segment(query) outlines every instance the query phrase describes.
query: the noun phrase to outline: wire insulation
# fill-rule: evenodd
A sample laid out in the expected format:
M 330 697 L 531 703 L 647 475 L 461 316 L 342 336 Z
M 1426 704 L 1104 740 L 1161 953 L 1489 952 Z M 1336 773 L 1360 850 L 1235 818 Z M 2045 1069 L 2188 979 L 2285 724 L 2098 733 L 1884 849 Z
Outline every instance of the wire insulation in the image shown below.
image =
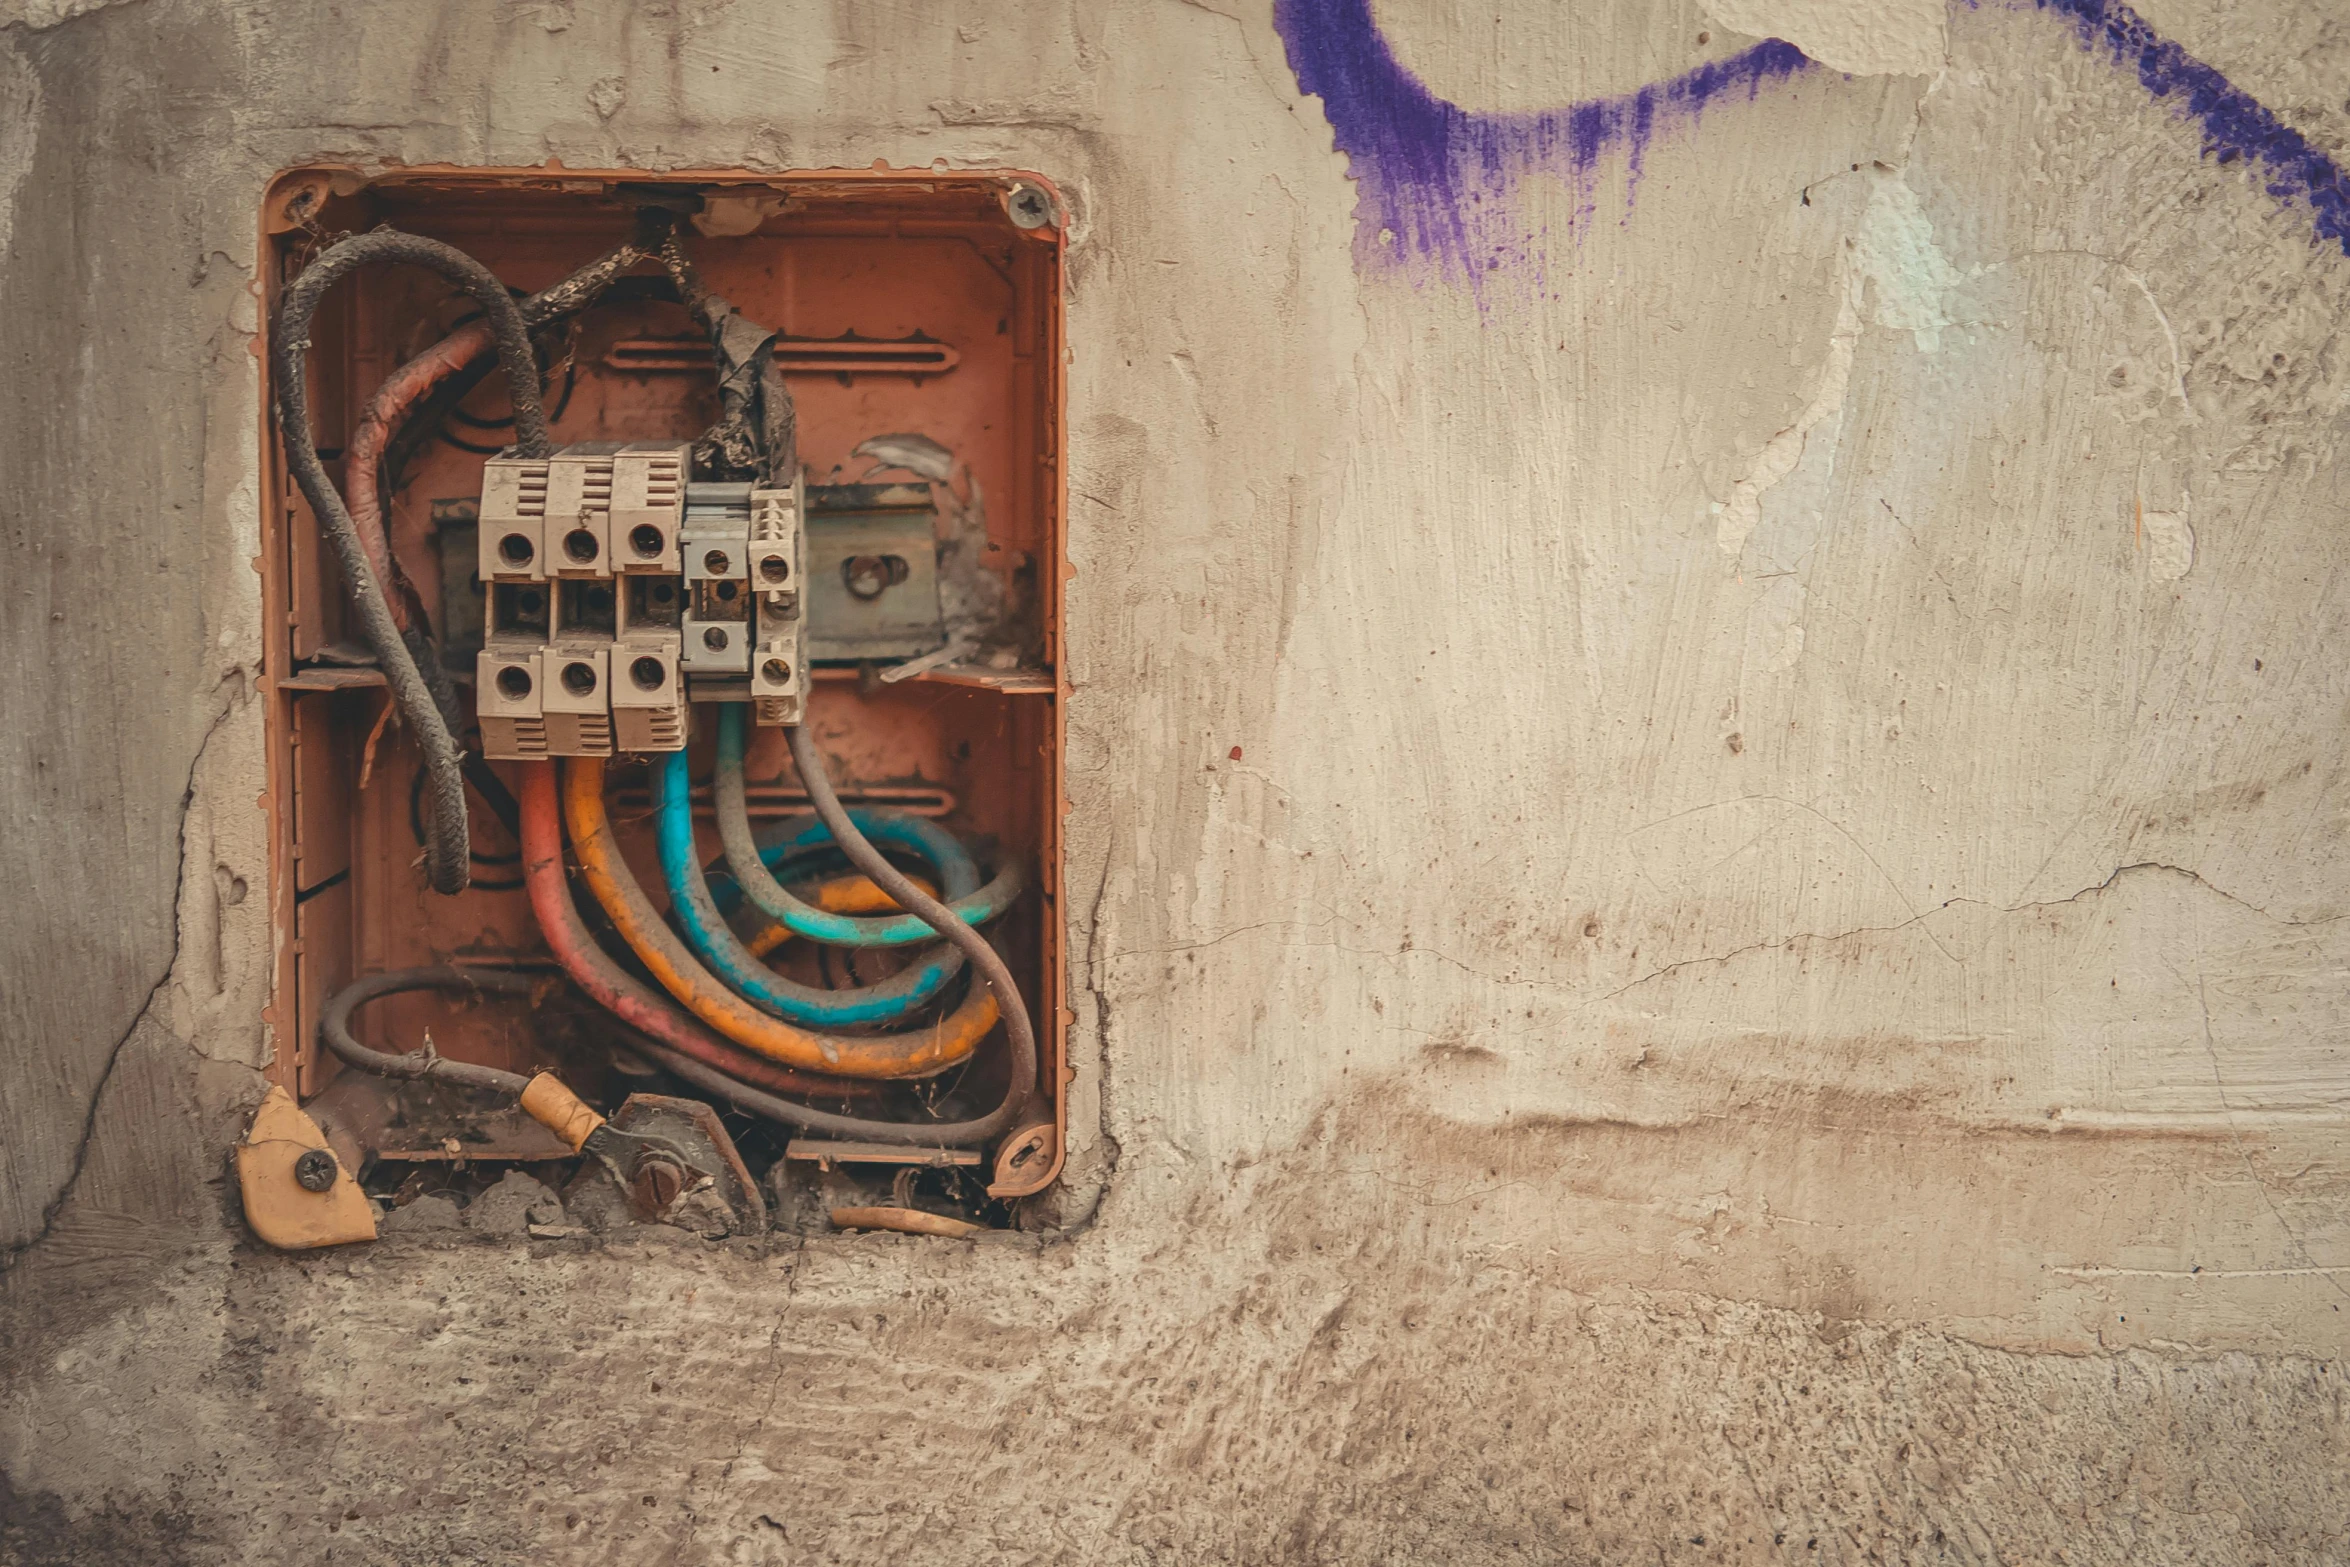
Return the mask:
M 878 886 L 964 951 L 1000 1003 L 1013 1064 L 1003 1109 L 1010 1117 L 1023 1109 L 1035 1082 L 1038 1054 L 1032 1020 L 1009 967 L 990 942 L 937 899 L 926 894 L 891 863 L 861 834 L 834 792 L 811 732 L 802 724 L 784 729 L 791 754 L 810 802 L 847 857 Z
M 737 992 L 774 1016 L 823 1028 L 898 1024 L 939 994 L 965 966 L 961 952 L 943 944 L 877 984 L 838 990 L 801 984 L 764 966 L 727 925 L 713 901 L 695 845 L 686 751 L 677 751 L 654 760 L 653 773 L 659 853 L 675 922 L 696 954 Z M 977 874 L 950 834 L 917 818 L 869 817 L 859 826 L 921 849 L 946 878 L 969 888 Z
M 272 352 L 281 434 L 289 468 L 334 551 L 365 635 L 423 752 L 433 800 L 425 863 L 428 884 L 437 892 L 453 896 L 468 885 L 468 816 L 460 751 L 435 690 L 421 670 L 355 524 L 322 464 L 311 435 L 307 380 L 311 325 L 322 297 L 339 279 L 363 265 L 380 261 L 424 266 L 452 279 L 482 306 L 515 399 L 517 434 L 527 455 L 544 455 L 548 444 L 545 419 L 537 400 L 537 369 L 520 312 L 500 282 L 476 260 L 438 241 L 388 229 L 341 240 L 318 257 L 287 287 L 273 323 Z
M 802 1070 L 846 1076 L 903 1079 L 932 1076 L 969 1058 L 996 1021 L 1000 1008 L 989 987 L 973 984 L 957 1008 L 936 1023 L 895 1035 L 863 1036 L 815 1032 L 765 1015 L 718 982 L 658 916 L 617 848 L 603 801 L 604 764 L 600 758 L 570 758 L 563 779 L 564 815 L 583 878 L 615 927 L 661 985 L 699 1019 L 736 1044 Z
M 435 1081 L 517 1095 L 529 1079 L 517 1074 L 439 1056 L 429 1047 L 395 1055 L 360 1045 L 350 1032 L 350 1021 L 359 1007 L 384 996 L 426 989 L 469 991 L 477 997 L 530 998 L 537 984 L 531 976 L 517 971 L 442 965 L 389 971 L 355 981 L 328 998 L 317 1027 L 321 1043 L 349 1065 L 388 1078 Z
M 828 842 L 833 834 L 819 822 L 781 844 L 759 845 L 749 819 L 744 770 L 745 704 L 729 703 L 720 706 L 717 756 L 711 796 L 727 863 L 741 892 L 768 916 L 796 934 L 833 946 L 880 947 L 908 945 L 937 938 L 934 926 L 913 913 L 861 918 L 811 906 L 793 895 L 770 873 L 769 862 L 792 850 Z M 1009 907 L 1025 887 L 1025 865 L 1017 854 L 1000 855 L 995 878 L 975 892 L 960 896 L 952 886 L 940 890 L 953 901 L 952 916 L 972 926 L 989 922 Z
M 575 984 L 643 1037 L 638 1047 L 676 1075 L 748 1112 L 782 1124 L 844 1138 L 918 1147 L 951 1147 L 987 1142 L 1009 1128 L 1020 1106 L 1010 1095 L 987 1115 L 956 1122 L 897 1122 L 827 1112 L 777 1097 L 777 1092 L 808 1092 L 811 1080 L 739 1048 L 700 1025 L 668 1000 L 619 968 L 590 938 L 564 879 L 561 818 L 555 765 L 547 760 L 523 763 L 521 777 L 524 859 L 533 907 L 546 940 Z M 821 1079 L 814 1088 L 836 1094 L 870 1090 L 876 1085 Z

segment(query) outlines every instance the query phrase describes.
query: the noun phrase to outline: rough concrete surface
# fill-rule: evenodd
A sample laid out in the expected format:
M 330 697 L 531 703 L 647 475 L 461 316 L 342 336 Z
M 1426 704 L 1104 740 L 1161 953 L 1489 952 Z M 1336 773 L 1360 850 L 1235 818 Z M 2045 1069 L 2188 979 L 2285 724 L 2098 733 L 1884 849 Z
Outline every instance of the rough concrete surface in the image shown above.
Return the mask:
M 0 6 L 1 659 L 15 744 L 0 755 L 0 1246 L 0 1559 L 12 1562 L 2337 1562 L 2350 1558 L 2350 903 L 2346 903 L 2343 250 L 2322 201 L 2154 89 L 2173 57 L 2083 45 L 2090 5 L 1797 0 L 1383 1 L 1353 35 L 1344 2 L 980 4 L 23 0 Z M 292 1259 L 242 1235 L 222 1164 L 270 1053 L 258 653 L 255 203 L 275 170 L 312 160 L 589 167 L 1011 165 L 1050 173 L 1071 197 L 1071 921 L 1077 1061 L 1066 1229 L 970 1243 L 874 1237 L 660 1245 L 428 1232 Z M 2350 21 L 2321 0 L 2147 0 L 2134 20 L 2329 159 L 2350 145 Z M 1410 105 L 1344 86 L 1387 58 L 1496 163 L 1467 173 L 1400 164 Z M 1587 104 L 1614 132 L 1572 157 L 1540 131 Z

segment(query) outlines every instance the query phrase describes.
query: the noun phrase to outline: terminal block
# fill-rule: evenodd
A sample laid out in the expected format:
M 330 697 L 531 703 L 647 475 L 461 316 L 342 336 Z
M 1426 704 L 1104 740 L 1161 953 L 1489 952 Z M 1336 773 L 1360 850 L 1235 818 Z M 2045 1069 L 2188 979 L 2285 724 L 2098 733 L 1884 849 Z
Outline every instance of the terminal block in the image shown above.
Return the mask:
M 748 580 L 755 599 L 755 643 L 749 663 L 750 687 L 756 722 L 763 725 L 793 725 L 804 721 L 807 684 L 806 658 L 807 638 L 800 569 L 804 556 L 804 482 L 796 481 L 790 489 L 753 489 L 749 496 Z
M 611 518 L 614 461 L 618 446 L 613 443 L 582 443 L 562 449 L 549 461 L 544 503 L 542 556 L 548 576 L 572 579 L 608 578 L 612 574 L 607 535 Z
M 550 755 L 541 688 L 541 649 L 527 646 L 506 647 L 486 646 L 477 658 L 476 714 L 485 756 L 497 759 L 532 759 Z
M 611 704 L 616 747 L 624 752 L 645 753 L 683 749 L 687 739 L 687 711 L 681 663 L 682 584 L 678 576 L 635 574 L 618 583 L 618 624 L 611 665 Z M 667 535 L 672 556 L 677 549 L 675 528 Z
M 485 756 L 496 758 L 533 758 L 551 755 L 545 717 L 542 659 L 552 624 L 550 584 L 525 578 L 515 581 L 486 581 L 485 643 L 476 660 L 476 714 Z
M 695 486 L 700 495 L 690 494 L 680 541 L 685 595 L 682 634 L 682 665 L 690 676 L 742 677 L 749 672 L 752 624 L 749 561 L 751 515 L 748 485 Z
M 636 443 L 621 447 L 614 459 L 611 478 L 608 536 L 611 557 L 622 574 L 675 575 L 680 572 L 679 538 L 686 507 L 686 486 L 691 447 L 680 443 Z
M 542 461 L 499 457 L 486 463 L 477 558 L 487 597 L 483 646 L 477 660 L 477 708 L 485 755 L 495 759 L 673 751 L 689 739 L 688 700 L 753 699 L 762 723 L 797 723 L 804 714 L 807 675 L 804 601 L 799 582 L 804 547 L 802 486 L 755 491 L 747 483 L 691 483 L 691 446 L 673 442 L 571 444 Z
M 609 642 L 575 642 L 554 645 L 541 655 L 544 719 L 549 753 L 572 756 L 609 756 L 614 750 L 613 719 L 608 675 L 612 646 Z
M 544 531 L 551 463 L 546 459 L 498 457 L 484 463 L 478 527 L 479 577 L 485 584 L 544 581 Z

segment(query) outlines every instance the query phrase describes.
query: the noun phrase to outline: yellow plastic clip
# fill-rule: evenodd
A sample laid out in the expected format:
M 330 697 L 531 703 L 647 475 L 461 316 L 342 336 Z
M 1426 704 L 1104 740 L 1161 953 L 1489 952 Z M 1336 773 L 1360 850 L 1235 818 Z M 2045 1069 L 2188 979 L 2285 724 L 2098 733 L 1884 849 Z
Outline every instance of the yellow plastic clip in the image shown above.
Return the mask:
M 246 1219 L 262 1241 L 282 1249 L 308 1249 L 376 1238 L 375 1208 L 348 1170 L 343 1168 L 315 1121 L 303 1112 L 283 1087 L 272 1087 L 256 1112 L 246 1138 L 234 1151 Z
M 605 1118 L 588 1106 L 551 1074 L 542 1072 L 534 1076 L 525 1087 L 520 1097 L 521 1107 L 559 1137 L 575 1152 L 581 1149 L 588 1137 L 604 1124 Z

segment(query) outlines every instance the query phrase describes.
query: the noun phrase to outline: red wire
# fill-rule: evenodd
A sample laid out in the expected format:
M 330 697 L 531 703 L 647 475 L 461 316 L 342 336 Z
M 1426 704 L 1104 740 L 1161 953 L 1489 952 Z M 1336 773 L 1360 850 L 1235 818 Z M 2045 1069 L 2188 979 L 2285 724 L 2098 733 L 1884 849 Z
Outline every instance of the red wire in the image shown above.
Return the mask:
M 579 916 L 564 875 L 556 769 L 551 761 L 527 761 L 519 764 L 523 860 L 532 906 L 547 944 L 574 983 L 593 1000 L 648 1037 L 744 1083 L 774 1092 L 821 1097 L 877 1093 L 876 1084 L 802 1073 L 738 1048 L 704 1027 L 620 968 L 594 941 Z
M 381 584 L 399 580 L 391 554 L 377 479 L 384 451 L 409 410 L 437 386 L 493 347 L 488 324 L 476 321 L 455 331 L 395 371 L 373 394 L 347 446 L 343 489 L 350 518 Z M 394 622 L 404 631 L 410 623 L 406 594 L 386 592 Z

